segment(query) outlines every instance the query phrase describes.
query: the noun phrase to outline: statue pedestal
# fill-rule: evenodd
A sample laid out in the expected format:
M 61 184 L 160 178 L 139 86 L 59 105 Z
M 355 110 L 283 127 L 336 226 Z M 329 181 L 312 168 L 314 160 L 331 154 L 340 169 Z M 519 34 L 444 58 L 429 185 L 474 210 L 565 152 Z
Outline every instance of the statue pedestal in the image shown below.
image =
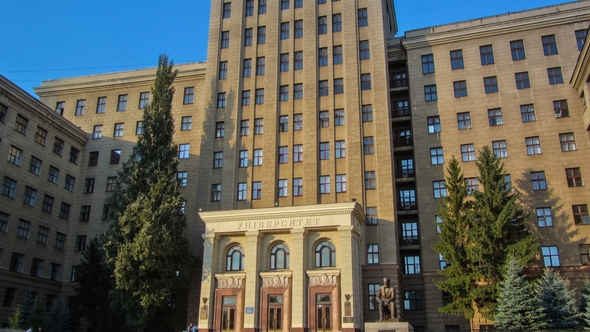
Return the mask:
M 364 332 L 413 332 L 414 330 L 412 326 L 408 322 L 404 322 L 394 321 L 399 319 L 395 319 L 390 321 L 368 322 L 365 322 L 364 327 Z

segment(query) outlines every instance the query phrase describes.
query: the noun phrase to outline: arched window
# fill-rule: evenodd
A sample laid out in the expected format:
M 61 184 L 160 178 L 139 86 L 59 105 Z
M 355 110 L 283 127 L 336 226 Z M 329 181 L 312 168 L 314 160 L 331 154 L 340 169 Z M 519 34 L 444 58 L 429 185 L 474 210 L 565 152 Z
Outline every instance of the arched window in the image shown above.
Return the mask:
M 239 271 L 244 270 L 244 250 L 239 246 L 235 245 L 230 248 L 227 252 L 226 259 L 226 271 Z
M 270 270 L 281 269 L 290 269 L 289 253 L 289 249 L 284 243 L 279 243 L 272 247 L 270 254 Z
M 322 241 L 316 246 L 315 253 L 316 257 L 315 262 L 315 267 L 332 267 L 336 266 L 336 253 L 334 245 L 328 241 Z

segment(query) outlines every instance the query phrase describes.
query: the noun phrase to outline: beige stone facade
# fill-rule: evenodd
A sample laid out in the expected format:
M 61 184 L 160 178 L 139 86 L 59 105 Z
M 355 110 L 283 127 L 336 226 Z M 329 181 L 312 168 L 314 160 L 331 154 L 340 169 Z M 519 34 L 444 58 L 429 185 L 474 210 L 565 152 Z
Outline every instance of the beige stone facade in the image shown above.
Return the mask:
M 397 29 L 392 1 L 355 0 L 327 1 L 212 1 L 207 63 L 176 64 L 179 71 L 174 84 L 175 142 L 180 145 L 179 172 L 188 223 L 187 233 L 193 252 L 203 258 L 202 281 L 195 275 L 188 290 L 178 290 L 171 326 L 179 330 L 191 321 L 204 330 L 311 330 L 354 331 L 379 318 L 373 298 L 384 276 L 396 287 L 396 312 L 419 332 L 471 327 L 466 319 L 437 313 L 445 299 L 433 283 L 443 263 L 430 246 L 437 241 L 436 212 L 446 162 L 457 156 L 474 190 L 476 152 L 487 143 L 503 157 L 513 187 L 521 193 L 532 231 L 539 232 L 542 249 L 532 267 L 555 266 L 576 285 L 588 275 L 588 206 L 590 195 L 582 180 L 589 171 L 588 111 L 589 46 L 583 42 L 590 20 L 589 0 L 410 31 L 400 38 L 392 38 Z M 5 302 L 0 318 L 3 322 L 29 288 L 39 294 L 72 296 L 75 272 L 85 241 L 105 231 L 104 198 L 121 163 L 129 157 L 141 128 L 142 111 L 155 77 L 155 68 L 47 81 L 36 89 L 42 104 L 2 78 L 0 106 L 7 110 L 0 124 L 0 155 L 9 156 L 0 175 L 16 181 L 15 197 L 0 194 L 0 212 L 8 216 L 6 230 L 0 229 L 0 295 Z M 36 241 L 39 225 L 50 230 L 46 246 Z M 36 125 L 47 130 L 46 145 L 36 143 Z M 39 176 L 29 172 L 32 155 L 42 161 Z M 55 136 L 65 141 L 61 156 L 51 151 Z M 18 115 L 29 120 L 25 134 L 16 131 Z M 44 195 L 54 197 L 52 214 L 43 211 Z M 48 183 L 50 165 L 60 170 L 57 184 Z M 19 167 L 11 159 L 13 146 L 23 151 Z M 63 250 L 55 248 L 56 232 L 66 235 Z M 61 265 L 58 279 L 51 280 L 50 263 Z M 67 221 L 60 217 L 61 202 L 71 206 Z M 21 236 L 21 219 L 30 223 L 28 238 Z M 71 191 L 64 188 L 66 174 L 76 179 Z M 70 145 L 80 152 L 74 164 L 69 161 Z M 37 191 L 36 204 L 28 204 L 31 188 Z M 35 273 L 39 260 L 44 260 L 39 277 Z

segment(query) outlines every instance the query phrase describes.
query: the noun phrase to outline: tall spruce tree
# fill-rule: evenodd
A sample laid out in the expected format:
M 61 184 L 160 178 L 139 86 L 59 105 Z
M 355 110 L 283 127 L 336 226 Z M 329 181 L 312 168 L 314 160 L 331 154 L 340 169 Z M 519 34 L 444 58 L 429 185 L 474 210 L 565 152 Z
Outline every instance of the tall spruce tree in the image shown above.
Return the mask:
M 25 299 L 20 312 L 19 320 L 19 324 L 22 329 L 28 329 L 31 325 L 31 321 L 34 311 L 36 294 L 29 290 L 26 294 Z
M 115 289 L 110 293 L 112 309 L 124 312 L 126 324 L 130 327 L 141 329 L 157 316 L 171 301 L 172 289 L 188 277 L 188 270 L 192 269 L 194 260 L 189 250 L 188 242 L 184 235 L 186 220 L 183 211 L 184 201 L 180 193 L 177 177 L 178 162 L 177 157 L 178 146 L 173 143 L 174 123 L 171 112 L 174 89 L 172 85 L 177 73 L 166 55 L 160 55 L 155 84 L 151 91 L 151 101 L 144 111 L 143 118 L 143 133 L 139 136 L 136 148 L 130 159 L 125 162 L 118 176 L 114 191 L 107 199 L 111 207 L 109 218 L 110 224 L 105 243 L 106 260 L 115 277 Z
M 476 164 L 479 174 L 477 178 L 482 190 L 473 191 L 469 197 L 464 182 L 463 173 L 454 157 L 447 169 L 447 197 L 441 200 L 438 212 L 443 221 L 441 228 L 441 241 L 433 247 L 451 265 L 439 272 L 448 279 L 436 283 L 439 288 L 453 296 L 453 301 L 440 308 L 441 313 L 462 314 L 470 320 L 477 311 L 487 318 L 492 319 L 495 312 L 496 300 L 499 294 L 499 283 L 502 279 L 502 268 L 511 254 L 523 266 L 533 258 L 538 248 L 537 236 L 526 229 L 525 225 L 527 217 L 519 206 L 517 194 L 508 187 L 504 179 L 505 173 L 502 161 L 494 155 L 489 146 L 485 146 L 480 150 Z
M 46 332 L 70 332 L 69 316 L 68 312 L 65 307 L 61 298 L 57 298 L 54 303 L 46 322 L 47 324 Z
M 586 279 L 584 283 L 583 287 L 581 291 L 579 303 L 579 313 L 580 315 L 578 320 L 580 328 L 590 328 L 590 280 Z
M 574 291 L 568 289 L 568 281 L 560 275 L 558 271 L 554 271 L 550 268 L 545 268 L 543 275 L 538 285 L 537 292 L 537 298 L 538 304 L 542 309 L 542 319 L 546 324 L 547 329 L 563 330 L 564 329 L 575 329 L 578 325 L 578 318 L 579 314 L 574 295 Z
M 498 304 L 497 308 L 497 312 L 494 318 L 495 323 L 501 330 L 516 330 L 518 331 L 543 329 L 545 323 L 541 320 L 542 314 L 542 308 L 538 307 L 536 299 L 532 294 L 534 294 L 533 286 L 520 273 L 522 268 L 518 262 L 512 256 L 508 261 L 505 271 L 504 278 L 500 283 L 500 295 L 497 300 Z

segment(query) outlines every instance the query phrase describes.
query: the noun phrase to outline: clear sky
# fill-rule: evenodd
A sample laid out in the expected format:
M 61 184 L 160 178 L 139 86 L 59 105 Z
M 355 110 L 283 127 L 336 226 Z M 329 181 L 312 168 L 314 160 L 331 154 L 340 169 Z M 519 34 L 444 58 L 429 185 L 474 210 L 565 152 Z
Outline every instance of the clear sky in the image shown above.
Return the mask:
M 142 1 L 124 0 L 0 0 L 1 24 L 0 73 L 34 96 L 33 87 L 40 86 L 43 80 L 129 70 L 156 66 L 159 53 L 166 53 L 177 63 L 197 62 L 206 60 L 210 0 L 172 0 L 164 1 L 146 0 Z M 408 30 L 517 11 L 567 2 L 563 0 L 394 0 L 398 21 L 399 35 Z

